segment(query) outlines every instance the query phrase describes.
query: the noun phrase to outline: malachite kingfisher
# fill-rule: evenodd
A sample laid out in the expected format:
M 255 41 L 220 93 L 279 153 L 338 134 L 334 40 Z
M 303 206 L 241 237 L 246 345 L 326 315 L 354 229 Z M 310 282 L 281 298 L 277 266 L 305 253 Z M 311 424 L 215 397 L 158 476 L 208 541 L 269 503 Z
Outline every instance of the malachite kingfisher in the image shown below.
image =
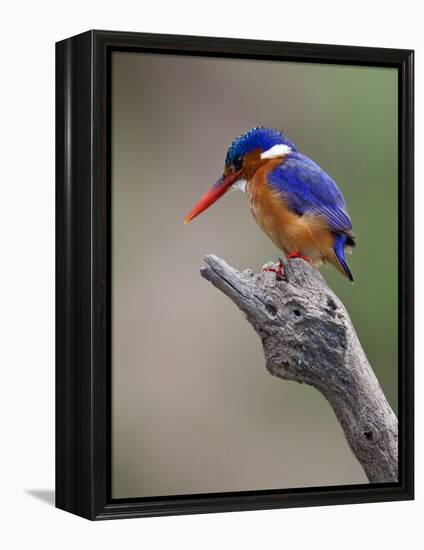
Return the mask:
M 345 258 L 345 252 L 351 250 L 355 243 L 352 225 L 343 196 L 333 179 L 312 160 L 298 151 L 295 144 L 288 140 L 283 133 L 273 128 L 255 127 L 235 139 L 230 146 L 226 155 L 224 173 L 218 180 L 202 197 L 186 217 L 184 222 L 188 223 L 214 203 L 230 189 L 239 189 L 245 193 L 253 216 L 260 227 L 287 258 L 299 257 L 309 261 L 316 267 L 324 263 L 330 263 L 352 282 L 353 277 Z M 275 271 L 279 278 L 284 278 L 281 259 L 276 267 L 264 266 L 264 270 Z

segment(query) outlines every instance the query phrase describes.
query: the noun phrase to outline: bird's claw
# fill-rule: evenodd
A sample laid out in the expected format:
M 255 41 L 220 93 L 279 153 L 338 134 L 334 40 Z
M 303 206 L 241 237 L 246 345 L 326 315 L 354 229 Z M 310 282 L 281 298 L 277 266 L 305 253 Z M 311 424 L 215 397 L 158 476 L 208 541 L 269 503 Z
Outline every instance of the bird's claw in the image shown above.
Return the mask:
M 269 262 L 265 264 L 262 268 L 263 273 L 264 272 L 271 272 L 275 273 L 276 277 L 277 280 L 282 281 L 282 280 L 287 281 L 287 277 L 284 271 L 283 264 L 281 258 L 279 258 L 277 263 Z

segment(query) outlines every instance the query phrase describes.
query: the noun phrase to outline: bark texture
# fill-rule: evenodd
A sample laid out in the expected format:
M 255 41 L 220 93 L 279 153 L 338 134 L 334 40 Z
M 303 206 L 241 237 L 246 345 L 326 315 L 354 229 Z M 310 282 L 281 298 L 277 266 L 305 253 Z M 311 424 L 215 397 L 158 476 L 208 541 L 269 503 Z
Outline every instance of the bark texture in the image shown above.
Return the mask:
M 362 348 L 345 307 L 328 286 L 319 272 L 302 259 L 284 260 L 284 268 L 287 280 L 278 281 L 273 273 L 266 272 L 255 274 L 250 270 L 239 272 L 217 256 L 209 255 L 205 259 L 205 265 L 201 270 L 201 275 L 225 294 L 242 310 L 262 341 L 267 369 L 271 374 L 283 379 L 309 384 L 321 392 L 331 405 L 343 430 L 349 446 L 363 467 L 369 481 L 375 483 L 398 481 L 398 426 L 397 419 L 386 399 Z

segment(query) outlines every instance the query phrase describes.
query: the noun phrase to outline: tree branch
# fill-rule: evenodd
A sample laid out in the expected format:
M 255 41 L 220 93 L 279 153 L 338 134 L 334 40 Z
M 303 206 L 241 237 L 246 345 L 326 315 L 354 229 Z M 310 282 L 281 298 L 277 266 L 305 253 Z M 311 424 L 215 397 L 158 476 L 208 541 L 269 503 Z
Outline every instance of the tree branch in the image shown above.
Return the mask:
M 344 305 L 329 288 L 319 272 L 302 259 L 284 261 L 284 268 L 288 281 L 277 281 L 274 273 L 255 274 L 249 270 L 239 272 L 217 256 L 209 255 L 205 257 L 205 266 L 201 270 L 201 275 L 229 297 L 246 315 L 248 320 L 261 338 L 268 372 L 278 377 L 311 385 L 320 391 L 327 399 L 344 431 L 348 444 L 363 467 L 370 483 L 398 482 L 398 431 L 397 420 L 383 393 L 361 346 Z

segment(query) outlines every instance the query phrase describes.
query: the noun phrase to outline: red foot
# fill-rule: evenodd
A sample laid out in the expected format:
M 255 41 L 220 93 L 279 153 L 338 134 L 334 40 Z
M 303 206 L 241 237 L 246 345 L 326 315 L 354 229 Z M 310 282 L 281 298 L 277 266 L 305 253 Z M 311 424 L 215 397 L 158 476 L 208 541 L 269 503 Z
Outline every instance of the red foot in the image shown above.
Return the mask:
M 279 257 L 279 260 L 277 264 L 265 264 L 262 269 L 262 271 L 267 272 L 272 272 L 276 274 L 277 281 L 278 280 L 283 280 L 287 281 L 287 278 L 284 272 L 282 260 Z
M 288 259 L 300 258 L 310 263 L 312 263 L 312 258 L 308 256 L 304 255 L 303 255 L 298 251 L 294 251 L 288 255 L 287 258 Z

